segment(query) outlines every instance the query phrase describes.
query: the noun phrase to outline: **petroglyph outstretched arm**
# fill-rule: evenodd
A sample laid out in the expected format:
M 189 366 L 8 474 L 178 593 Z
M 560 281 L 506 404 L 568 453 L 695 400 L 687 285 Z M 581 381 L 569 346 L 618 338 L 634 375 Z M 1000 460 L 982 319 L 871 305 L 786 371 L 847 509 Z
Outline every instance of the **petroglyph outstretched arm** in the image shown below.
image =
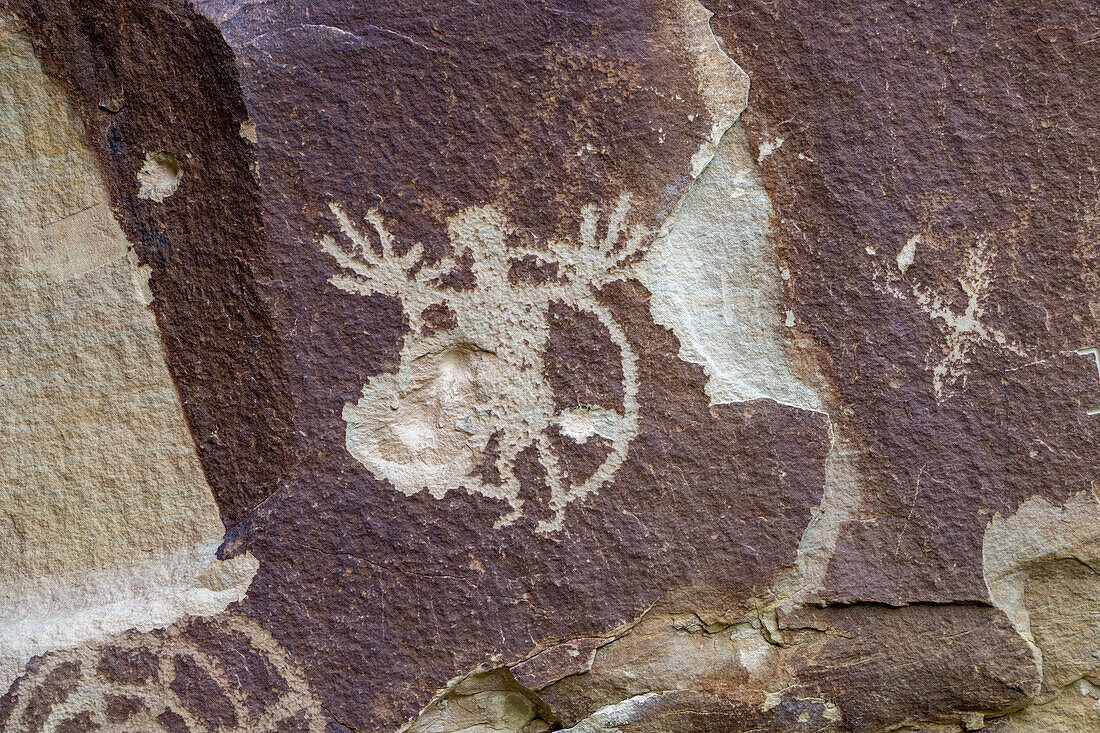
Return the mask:
M 582 218 L 577 239 L 557 240 L 550 243 L 548 252 L 534 252 L 535 256 L 558 263 L 559 274 L 570 282 L 600 288 L 612 281 L 627 277 L 630 266 L 636 262 L 644 251 L 643 240 L 644 230 L 627 222 L 629 212 L 631 207 L 629 195 L 624 194 L 617 200 L 615 208 L 608 216 L 606 222 L 606 232 L 601 238 L 599 230 L 600 217 L 595 205 L 589 204 L 582 208 Z
M 319 242 L 323 251 L 333 258 L 344 271 L 330 277 L 329 282 L 341 290 L 362 295 L 382 294 L 401 299 L 415 330 L 419 329 L 419 319 L 424 308 L 439 300 L 439 292 L 433 281 L 454 266 L 453 259 L 448 256 L 432 264 L 424 264 L 411 275 L 412 271 L 424 256 L 424 248 L 419 242 L 415 243 L 401 256 L 395 252 L 393 235 L 388 231 L 377 208 L 371 209 L 364 218 L 379 240 L 381 255 L 376 252 L 369 236 L 359 229 L 339 205 L 330 202 L 330 207 L 351 247 L 347 248 L 328 235 L 323 236 Z

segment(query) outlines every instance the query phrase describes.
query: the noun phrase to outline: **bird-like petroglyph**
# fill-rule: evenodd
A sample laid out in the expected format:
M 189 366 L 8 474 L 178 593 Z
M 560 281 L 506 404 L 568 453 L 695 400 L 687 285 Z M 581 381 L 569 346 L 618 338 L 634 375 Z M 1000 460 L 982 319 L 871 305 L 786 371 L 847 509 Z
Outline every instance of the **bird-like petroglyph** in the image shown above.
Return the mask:
M 948 297 L 919 283 L 903 279 L 916 257 L 916 246 L 922 242 L 921 236 L 911 237 L 897 256 L 897 266 L 901 276 L 887 270 L 876 286 L 900 300 L 912 298 L 924 313 L 937 325 L 943 336 L 941 357 L 932 369 L 932 384 L 936 400 L 940 403 L 950 395 L 950 388 L 960 381 L 965 383 L 967 366 L 972 350 L 984 346 L 993 346 L 1021 357 L 1028 357 L 1023 347 L 1000 331 L 989 326 L 984 320 L 993 282 L 993 263 L 996 252 L 989 240 L 984 238 L 967 249 L 963 271 L 956 277 L 956 283 L 966 297 L 965 307 L 961 310 L 952 305 Z M 904 283 L 909 283 L 910 294 L 905 292 Z
M 357 403 L 344 407 L 347 450 L 371 472 L 408 496 L 424 490 L 438 498 L 459 487 L 506 501 L 511 509 L 498 521 L 498 526 L 514 522 L 523 512 L 515 461 L 531 445 L 546 473 L 553 518 L 539 523 L 539 532 L 558 529 L 567 506 L 610 481 L 624 461 L 631 441 L 638 432 L 637 359 L 621 326 L 595 295 L 606 284 L 625 277 L 642 255 L 643 231 L 629 224 L 630 200 L 623 194 L 603 221 L 594 205 L 585 206 L 579 230 L 574 236 L 549 242 L 544 250 L 520 251 L 505 246 L 508 223 L 497 207 L 485 206 L 466 209 L 449 220 L 449 236 L 455 256 L 424 264 L 422 248 L 414 244 L 398 256 L 394 239 L 377 209 L 368 212 L 363 229 L 337 203 L 330 206 L 343 234 L 341 241 L 326 235 L 319 244 L 341 269 L 329 282 L 343 291 L 364 295 L 379 293 L 399 298 L 410 322 L 398 371 L 371 378 Z M 556 301 L 598 318 L 618 352 L 623 383 L 620 402 L 615 409 L 593 404 L 555 405 L 554 392 L 544 377 L 542 360 L 549 336 L 548 308 Z M 555 432 L 580 444 L 599 439 L 607 448 L 601 464 L 585 478 L 572 477 L 550 440 Z M 543 282 L 531 283 L 508 278 L 512 264 L 525 256 L 557 271 Z M 442 287 L 439 278 L 455 267 L 455 257 L 471 258 L 475 286 L 464 291 Z M 435 327 L 432 314 L 446 313 L 444 327 Z M 482 469 L 487 463 L 492 465 L 491 478 Z

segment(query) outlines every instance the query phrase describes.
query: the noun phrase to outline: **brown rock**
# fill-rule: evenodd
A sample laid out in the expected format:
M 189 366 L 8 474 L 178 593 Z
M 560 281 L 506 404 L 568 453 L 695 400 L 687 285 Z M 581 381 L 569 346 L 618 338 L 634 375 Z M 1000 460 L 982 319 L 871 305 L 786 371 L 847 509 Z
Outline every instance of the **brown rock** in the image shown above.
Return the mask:
M 4 657 L 31 662 L 0 703 L 0 729 L 118 724 L 165 730 L 712 732 L 716 731 L 1087 730 L 1097 722 L 1095 477 L 1100 460 L 1098 211 L 1096 68 L 1100 18 L 1087 4 L 963 6 L 664 0 L 605 3 L 313 2 L 242 4 L 218 0 L 9 0 L 4 49 L 22 65 L 0 79 L 39 106 L 2 115 L 19 140 L 43 118 L 50 161 L 79 160 L 76 168 L 11 178 L 17 232 L 44 232 L 17 267 L 52 279 L 48 290 L 15 287 L 5 309 L 37 314 L 55 343 L 74 333 L 113 358 L 111 332 L 141 341 L 140 378 L 177 394 L 123 411 L 97 407 L 126 394 L 108 360 L 53 359 L 61 384 L 107 437 L 134 423 L 161 427 L 78 463 L 87 445 L 69 435 L 48 445 L 70 471 L 40 477 L 12 461 L 0 473 L 53 491 L 38 515 L 5 494 L 0 505 L 17 526 L 70 511 L 86 556 L 42 530 L 0 542 L 45 559 L 12 563 L 12 579 L 41 578 L 39 599 L 65 577 L 128 564 L 110 528 L 123 527 L 157 554 L 209 535 L 202 523 L 152 521 L 219 511 L 226 542 L 170 587 L 220 600 L 134 614 L 134 630 L 89 627 L 90 602 L 66 605 L 46 640 Z M 4 384 L 51 385 L 53 377 L 21 356 L 30 340 L 4 330 Z M 21 444 L 33 455 L 67 422 L 50 412 Z M 1 165 L 37 171 L 36 146 L 7 145 Z M 132 271 L 149 275 L 145 303 L 118 296 Z M 110 491 L 64 490 L 63 474 Z M 83 314 L 65 329 L 51 312 Z M 156 458 L 132 466 L 114 455 Z

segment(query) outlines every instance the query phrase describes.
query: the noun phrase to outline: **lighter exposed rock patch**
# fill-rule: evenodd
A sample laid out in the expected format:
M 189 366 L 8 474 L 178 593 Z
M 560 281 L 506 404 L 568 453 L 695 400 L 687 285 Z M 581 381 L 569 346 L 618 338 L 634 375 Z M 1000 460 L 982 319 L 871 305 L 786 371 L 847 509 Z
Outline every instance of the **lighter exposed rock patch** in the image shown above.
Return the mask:
M 73 648 L 132 629 L 144 631 L 165 627 L 186 616 L 210 616 L 241 600 L 258 567 L 256 559 L 248 553 L 228 561 L 219 562 L 214 555 L 221 540 L 213 539 L 195 547 L 122 568 L 76 573 L 69 577 L 41 577 L 6 582 L 4 605 L 0 609 L 0 687 L 12 681 L 31 657 L 49 650 Z
M 914 235 L 907 240 L 906 243 L 898 253 L 896 258 L 898 267 L 902 274 L 904 275 L 915 260 L 917 244 L 921 241 L 920 235 Z
M 997 733 L 1083 732 L 1100 728 L 1100 617 L 1096 614 L 1100 604 L 1100 502 L 1095 481 L 1092 489 L 1077 493 L 1059 507 L 1038 496 L 1028 500 L 1010 517 L 995 516 L 987 529 L 983 541 L 984 572 L 991 599 L 1010 617 L 1022 637 L 1026 639 L 1042 666 L 1043 685 L 1039 695 L 1024 709 L 988 726 Z
M 246 120 L 240 123 L 239 132 L 240 137 L 253 144 L 257 144 L 258 140 L 257 129 L 256 124 L 250 120 Z
M 834 553 L 843 526 L 855 517 L 861 504 L 863 494 L 858 467 L 859 454 L 855 445 L 842 434 L 835 423 L 831 423 L 830 450 L 826 458 L 824 491 L 821 503 L 800 539 L 794 573 L 776 586 L 780 596 L 791 596 L 790 602 L 808 602 L 817 591 L 823 587 L 828 565 Z
M 694 184 L 662 236 L 655 243 L 638 269 L 640 278 L 653 295 L 650 306 L 654 321 L 671 329 L 680 341 L 680 359 L 701 365 L 708 376 L 706 391 L 712 404 L 768 399 L 802 409 L 824 412 L 829 399 L 813 358 L 797 344 L 796 313 L 785 305 L 784 291 L 791 274 L 782 264 L 769 237 L 772 207 L 742 125 L 736 123 L 723 137 L 716 155 Z M 781 594 L 807 594 L 820 587 L 843 523 L 853 517 L 861 498 L 855 446 L 840 433 L 840 426 L 831 422 L 832 444 L 826 467 L 826 482 L 823 499 L 800 543 L 796 571 L 779 585 Z
M 709 21 L 713 14 L 695 0 L 676 2 L 676 22 L 671 31 L 680 38 L 681 43 L 693 61 L 700 95 L 712 121 L 710 133 L 693 156 L 691 162 L 691 176 L 696 179 L 707 166 L 714 155 L 725 132 L 736 120 L 746 106 L 749 84 L 748 76 L 721 48 L 711 29 Z
M 1096 347 L 1090 347 L 1088 348 L 1079 349 L 1076 353 L 1082 356 L 1091 356 L 1095 361 L 1099 377 L 1100 375 L 1100 348 Z M 1087 408 L 1087 414 L 1090 416 L 1100 415 L 1100 406 Z
M 173 194 L 180 185 L 183 173 L 179 160 L 171 153 L 159 151 L 147 154 L 142 169 L 136 174 L 139 185 L 138 197 L 160 203 Z
M 713 405 L 765 398 L 804 409 L 823 411 L 823 401 L 817 390 L 800 377 L 793 363 L 793 346 L 788 332 L 781 265 L 768 234 L 772 209 L 758 169 L 751 156 L 743 127 L 737 124 L 726 133 L 713 160 L 692 187 L 661 238 L 657 239 L 639 270 L 640 279 L 652 293 L 651 312 L 655 321 L 671 329 L 681 342 L 680 359 L 702 365 L 708 376 L 706 391 Z
M 774 153 L 781 147 L 785 140 L 783 137 L 777 137 L 770 140 L 763 141 L 759 146 L 756 160 L 758 164 L 763 162 L 764 159 Z
M 535 696 L 518 684 L 506 669 L 498 669 L 485 672 L 478 671 L 454 681 L 432 701 L 414 721 L 400 729 L 401 733 L 539 733 L 550 730 L 551 726 L 544 716 L 549 717 L 545 708 Z
M 660 692 L 649 692 L 628 698 L 622 701 L 604 706 L 572 727 L 567 729 L 562 733 L 620 733 L 620 726 L 627 725 L 639 719 L 655 703 L 661 698 Z
M 138 268 L 108 205 L 108 193 L 63 92 L 43 74 L 28 39 L 8 28 L 0 30 L 0 173 L 0 333 L 0 632 L 0 687 L 6 687 L 31 656 L 51 649 L 75 646 L 129 628 L 163 626 L 186 614 L 214 614 L 242 597 L 257 567 L 251 555 L 221 564 L 213 555 L 224 534 L 211 491 L 206 483 L 165 360 L 164 350 L 151 312 L 147 268 Z
M 1010 517 L 995 516 L 985 533 L 983 541 L 983 569 L 991 600 L 1008 615 L 1022 636 L 1034 643 L 1028 610 L 1024 604 L 1025 587 L 1031 571 L 1037 566 L 1059 559 L 1074 558 L 1086 563 L 1100 563 L 1100 500 L 1094 490 L 1074 494 L 1063 506 L 1055 506 L 1043 497 L 1033 497 L 1027 501 Z

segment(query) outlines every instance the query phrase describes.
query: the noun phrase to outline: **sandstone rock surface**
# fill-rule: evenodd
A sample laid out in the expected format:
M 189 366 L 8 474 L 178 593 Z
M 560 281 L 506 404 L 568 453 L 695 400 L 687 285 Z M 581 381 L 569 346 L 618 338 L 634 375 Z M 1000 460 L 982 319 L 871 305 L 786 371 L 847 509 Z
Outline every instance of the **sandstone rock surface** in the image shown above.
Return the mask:
M 661 733 L 720 731 L 1100 731 L 1100 171 L 1100 13 L 1090 4 L 635 0 L 608 3 L 294 0 L 0 0 L 0 346 L 0 687 L 0 731 L 323 731 Z
M 5 134 L 0 144 L 0 193 L 5 205 L 0 227 L 0 352 L 0 413 L 4 416 L 0 438 L 0 554 L 0 680 L 6 686 L 14 680 L 31 656 L 137 627 L 146 631 L 190 614 L 213 614 L 240 600 L 256 566 L 248 556 L 220 564 L 214 556 L 224 534 L 166 365 L 164 349 L 148 304 L 148 268 L 138 267 L 114 216 L 98 166 L 62 88 L 44 74 L 29 39 L 8 17 L 0 18 L 0 113 Z

